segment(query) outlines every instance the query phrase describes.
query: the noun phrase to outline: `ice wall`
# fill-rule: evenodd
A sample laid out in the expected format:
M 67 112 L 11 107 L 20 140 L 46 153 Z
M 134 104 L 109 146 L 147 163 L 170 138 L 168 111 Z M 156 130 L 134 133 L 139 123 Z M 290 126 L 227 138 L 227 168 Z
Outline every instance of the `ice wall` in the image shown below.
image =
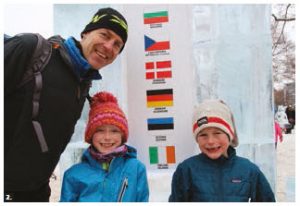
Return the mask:
M 275 164 L 276 156 L 274 148 L 273 119 L 272 74 L 272 64 L 270 23 L 271 9 L 270 5 L 199 5 L 194 7 L 194 39 L 194 55 L 196 67 L 198 75 L 197 96 L 200 101 L 206 98 L 219 98 L 224 100 L 232 109 L 234 113 L 240 144 L 237 150 L 238 154 L 249 158 L 257 164 L 263 170 L 271 184 L 274 191 L 275 185 Z

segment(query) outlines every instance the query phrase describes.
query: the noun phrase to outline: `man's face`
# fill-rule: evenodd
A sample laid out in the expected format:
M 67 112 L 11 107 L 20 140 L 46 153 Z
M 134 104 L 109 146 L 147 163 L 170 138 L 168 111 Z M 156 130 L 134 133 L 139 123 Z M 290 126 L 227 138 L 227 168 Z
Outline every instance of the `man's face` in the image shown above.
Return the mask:
M 113 62 L 119 53 L 124 44 L 121 38 L 114 32 L 111 30 L 102 28 L 100 29 L 94 30 L 84 33 L 80 42 L 82 47 L 83 53 L 84 56 L 89 63 L 92 67 L 93 68 L 99 70 L 103 67 Z

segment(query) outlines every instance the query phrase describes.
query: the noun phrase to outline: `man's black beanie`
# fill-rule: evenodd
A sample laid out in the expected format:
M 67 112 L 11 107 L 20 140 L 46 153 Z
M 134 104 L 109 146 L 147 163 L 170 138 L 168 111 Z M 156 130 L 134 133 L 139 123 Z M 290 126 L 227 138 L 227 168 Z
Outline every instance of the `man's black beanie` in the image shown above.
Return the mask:
M 119 12 L 114 9 L 110 8 L 102 8 L 97 11 L 97 12 L 93 17 L 89 24 L 87 24 L 85 28 L 81 33 L 81 37 L 82 37 L 84 33 L 94 30 L 102 28 L 109 29 L 115 32 L 122 40 L 124 44 L 120 51 L 120 54 L 123 49 L 127 40 L 128 32 L 128 27 L 127 22 L 123 16 Z

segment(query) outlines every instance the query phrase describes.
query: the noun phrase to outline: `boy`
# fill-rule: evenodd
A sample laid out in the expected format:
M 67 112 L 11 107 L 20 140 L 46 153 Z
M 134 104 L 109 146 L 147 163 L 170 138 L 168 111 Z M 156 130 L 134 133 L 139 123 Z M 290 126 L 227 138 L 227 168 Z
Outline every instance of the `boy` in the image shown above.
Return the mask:
M 172 183 L 172 191 L 168 201 L 173 202 L 266 202 L 274 202 L 275 198 L 268 182 L 264 175 L 256 165 L 245 158 L 238 157 L 234 148 L 238 145 L 238 139 L 236 133 L 233 116 L 228 106 L 221 101 L 217 100 L 206 100 L 197 107 L 194 113 L 193 122 L 193 132 L 197 143 L 202 153 L 195 156 L 191 157 L 179 164 L 173 176 Z

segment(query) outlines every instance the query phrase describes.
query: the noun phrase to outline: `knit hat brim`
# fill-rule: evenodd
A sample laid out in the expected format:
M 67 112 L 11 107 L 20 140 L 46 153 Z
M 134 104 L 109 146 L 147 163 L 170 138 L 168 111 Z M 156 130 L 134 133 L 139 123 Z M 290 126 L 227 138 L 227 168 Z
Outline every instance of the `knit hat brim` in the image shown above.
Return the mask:
M 113 125 L 117 127 L 121 130 L 122 134 L 122 141 L 123 143 L 127 142 L 128 136 L 128 123 L 126 117 L 124 113 L 118 105 L 117 100 L 111 93 L 105 92 L 99 92 L 92 97 L 91 104 L 91 108 L 89 114 L 89 118 L 85 133 L 85 141 L 91 144 L 93 135 L 97 132 L 98 128 L 103 125 Z

